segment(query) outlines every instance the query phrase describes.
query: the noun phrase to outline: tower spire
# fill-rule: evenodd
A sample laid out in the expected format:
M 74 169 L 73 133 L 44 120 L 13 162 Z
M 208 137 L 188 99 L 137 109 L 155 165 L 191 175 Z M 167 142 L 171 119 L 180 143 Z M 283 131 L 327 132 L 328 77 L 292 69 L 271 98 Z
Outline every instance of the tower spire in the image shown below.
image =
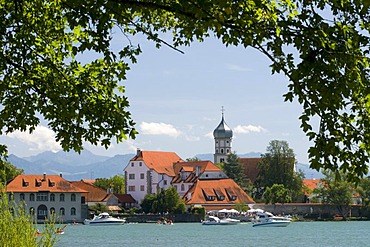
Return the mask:
M 226 123 L 224 119 L 224 115 L 225 109 L 223 105 L 221 108 L 222 118 L 220 123 L 216 128 L 213 133 L 215 144 L 214 162 L 217 163 L 225 162 L 227 158 L 228 154 L 232 153 L 231 152 L 232 145 L 231 145 L 233 133 L 231 129 Z

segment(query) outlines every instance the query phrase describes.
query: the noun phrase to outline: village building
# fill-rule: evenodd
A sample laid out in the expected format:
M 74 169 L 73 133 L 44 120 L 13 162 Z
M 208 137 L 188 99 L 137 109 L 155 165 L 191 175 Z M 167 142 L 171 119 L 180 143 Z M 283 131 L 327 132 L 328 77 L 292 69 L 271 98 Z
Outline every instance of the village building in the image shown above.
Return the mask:
M 81 180 L 79 181 L 73 181 L 71 182 L 73 185 L 86 191 L 86 192 L 81 195 L 86 198 L 85 199 L 85 203 L 89 206 L 95 205 L 95 204 L 99 203 L 106 206 L 118 206 L 118 198 L 114 195 L 110 189 L 106 190 L 98 187 L 92 184 L 90 181 Z
M 249 195 L 240 188 L 240 186 L 227 176 L 223 171 L 210 161 L 196 161 L 192 162 L 181 162 L 174 164 L 174 170 L 176 175 L 171 183 L 177 190 L 180 196 L 185 200 L 185 204 L 189 207 L 203 206 L 208 211 L 212 210 L 229 209 L 234 208 L 236 204 L 242 203 L 247 204 L 255 203 Z M 188 188 L 186 192 L 184 188 Z
M 50 175 L 42 174 L 40 175 L 19 175 L 8 183 L 6 188 L 9 198 L 19 205 L 23 202 L 27 210 L 33 215 L 35 215 L 38 222 L 43 222 L 53 213 L 63 222 L 76 222 L 81 221 L 87 217 L 87 206 L 85 206 L 85 194 L 87 191 L 75 186 L 70 182 L 66 180 L 60 175 Z
M 191 162 L 179 162 L 174 164 L 173 167 L 175 176 L 170 183 L 176 188 L 178 193 L 180 197 L 183 197 L 188 190 L 200 179 L 215 179 L 228 178 L 224 172 L 210 161 L 195 161 Z
M 175 152 L 151 151 L 144 151 L 137 148 L 137 154 L 130 160 L 128 165 L 124 168 L 125 184 L 126 194 L 130 194 L 139 204 L 144 198 L 146 194 L 156 194 L 162 189 L 166 190 L 171 186 L 171 182 L 175 174 L 173 168 L 173 164 L 179 162 L 184 162 Z
M 185 194 L 183 198 L 185 201 L 186 205 L 190 207 L 193 206 L 195 207 L 200 206 L 204 207 L 208 211 L 218 210 L 225 209 L 231 209 L 235 208 L 236 204 L 255 204 L 254 200 L 244 191 L 232 179 L 228 178 L 224 178 L 222 179 L 198 179 L 189 191 Z

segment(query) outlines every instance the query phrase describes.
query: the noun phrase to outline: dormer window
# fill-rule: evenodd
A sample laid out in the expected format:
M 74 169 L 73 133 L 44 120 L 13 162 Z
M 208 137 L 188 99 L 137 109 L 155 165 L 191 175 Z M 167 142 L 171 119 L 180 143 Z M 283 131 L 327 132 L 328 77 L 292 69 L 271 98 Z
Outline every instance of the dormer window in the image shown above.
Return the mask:
M 237 196 L 233 191 L 226 189 L 227 197 L 228 195 L 229 200 L 234 201 L 237 199 Z
M 41 185 L 41 181 L 35 180 L 35 185 L 36 187 L 40 187 Z
M 23 179 L 22 180 L 22 187 L 27 187 L 29 184 L 29 182 L 28 182 Z
M 55 186 L 55 182 L 48 180 L 49 187 L 54 187 Z
M 209 201 L 214 201 L 216 198 L 216 196 L 213 190 L 209 188 L 203 188 L 202 190 L 206 200 Z

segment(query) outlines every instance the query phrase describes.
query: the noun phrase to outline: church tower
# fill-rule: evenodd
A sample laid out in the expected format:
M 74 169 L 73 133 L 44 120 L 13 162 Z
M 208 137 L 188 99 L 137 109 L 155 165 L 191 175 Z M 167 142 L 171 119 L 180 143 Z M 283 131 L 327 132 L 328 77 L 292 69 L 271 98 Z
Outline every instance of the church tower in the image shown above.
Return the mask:
M 226 123 L 224 120 L 224 110 L 222 106 L 222 118 L 220 123 L 214 131 L 213 134 L 215 142 L 215 146 L 214 161 L 215 164 L 219 163 L 226 162 L 227 156 L 231 153 L 233 133 L 231 129 Z

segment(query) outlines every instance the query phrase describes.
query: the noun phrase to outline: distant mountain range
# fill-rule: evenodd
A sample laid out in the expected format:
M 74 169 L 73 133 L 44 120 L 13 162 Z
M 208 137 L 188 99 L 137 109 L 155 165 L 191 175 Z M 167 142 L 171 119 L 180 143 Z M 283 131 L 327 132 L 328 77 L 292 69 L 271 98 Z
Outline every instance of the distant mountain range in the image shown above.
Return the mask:
M 55 174 L 59 175 L 61 173 L 64 178 L 71 181 L 85 179 L 108 178 L 118 174 L 122 174 L 130 159 L 136 155 L 133 154 L 116 155 L 112 157 L 96 155 L 85 149 L 79 154 L 75 152 L 66 152 L 60 151 L 55 153 L 53 152 L 47 151 L 34 156 L 20 158 L 12 154 L 8 156 L 8 161 L 17 167 L 23 169 L 26 174 L 40 174 L 44 173 L 49 174 Z M 312 169 L 306 164 L 297 163 L 297 169 L 303 171 L 307 178 L 323 178 L 322 174 Z M 209 160 L 213 161 L 213 154 L 199 154 L 194 156 L 202 160 Z M 239 157 L 246 158 L 260 157 L 262 153 L 249 153 L 245 154 L 238 154 Z

